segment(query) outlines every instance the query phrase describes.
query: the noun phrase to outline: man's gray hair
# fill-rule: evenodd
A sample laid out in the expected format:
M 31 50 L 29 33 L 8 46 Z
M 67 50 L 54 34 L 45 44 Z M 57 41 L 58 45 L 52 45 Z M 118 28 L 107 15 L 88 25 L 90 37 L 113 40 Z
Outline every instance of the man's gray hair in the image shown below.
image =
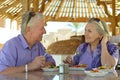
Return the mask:
M 21 29 L 21 33 L 24 34 L 26 29 L 26 26 L 33 27 L 34 27 L 34 26 L 39 19 L 44 19 L 44 15 L 42 13 L 36 12 L 32 12 L 28 11 L 24 13 L 22 17 Z M 30 15 L 30 13 L 34 13 L 34 15 Z

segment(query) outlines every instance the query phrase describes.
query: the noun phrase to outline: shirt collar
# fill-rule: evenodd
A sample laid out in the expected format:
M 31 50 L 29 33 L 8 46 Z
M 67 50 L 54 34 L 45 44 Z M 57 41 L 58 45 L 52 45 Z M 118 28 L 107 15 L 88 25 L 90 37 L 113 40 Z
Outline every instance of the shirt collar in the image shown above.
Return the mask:
M 93 55 L 97 55 L 101 54 L 101 44 L 98 44 L 96 49 L 94 50 L 95 54 Z M 88 45 L 87 50 L 88 51 L 90 51 L 90 45 Z
M 21 41 L 23 47 L 25 48 L 29 48 L 29 46 L 24 37 L 21 33 L 19 36 L 18 36 Z

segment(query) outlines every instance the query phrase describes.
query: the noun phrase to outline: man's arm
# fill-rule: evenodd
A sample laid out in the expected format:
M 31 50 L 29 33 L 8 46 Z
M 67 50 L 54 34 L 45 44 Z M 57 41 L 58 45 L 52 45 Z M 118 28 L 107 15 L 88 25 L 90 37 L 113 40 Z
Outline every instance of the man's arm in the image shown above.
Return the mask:
M 27 67 L 28 70 L 26 71 L 31 71 L 40 69 L 45 66 L 45 57 L 41 56 L 39 56 L 35 58 L 31 63 L 27 64 L 28 66 L 27 65 L 28 69 Z M 15 67 L 9 67 L 4 70 L 1 72 L 0 73 L 1 74 L 7 74 L 21 72 L 25 72 L 26 70 L 25 65 L 21 66 Z
M 20 72 L 25 72 L 25 66 L 22 66 L 18 67 L 9 67 L 4 70 L 1 72 L 0 73 L 1 74 L 7 74 Z

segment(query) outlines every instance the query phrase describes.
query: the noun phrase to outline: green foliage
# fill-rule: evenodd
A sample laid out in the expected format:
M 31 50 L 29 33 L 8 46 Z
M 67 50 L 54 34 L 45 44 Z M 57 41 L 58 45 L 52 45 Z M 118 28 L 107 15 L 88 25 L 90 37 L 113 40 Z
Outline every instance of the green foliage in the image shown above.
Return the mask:
M 74 22 L 72 24 L 68 24 L 68 26 L 76 28 L 75 29 L 76 34 L 77 36 L 77 32 L 80 26 L 80 23 Z

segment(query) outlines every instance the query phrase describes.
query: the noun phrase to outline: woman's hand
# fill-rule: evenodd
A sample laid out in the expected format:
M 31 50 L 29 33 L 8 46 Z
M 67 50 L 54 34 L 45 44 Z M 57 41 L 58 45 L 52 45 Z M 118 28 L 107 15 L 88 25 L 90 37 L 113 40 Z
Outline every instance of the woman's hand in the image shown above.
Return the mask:
M 106 44 L 108 40 L 108 37 L 107 36 L 103 36 L 102 40 L 101 41 L 101 45 Z
M 106 36 L 105 35 L 101 41 L 101 61 L 102 65 L 105 65 L 109 67 L 115 67 L 117 63 L 117 59 L 115 57 L 111 56 L 109 52 L 106 44 L 108 40 L 108 37 Z

